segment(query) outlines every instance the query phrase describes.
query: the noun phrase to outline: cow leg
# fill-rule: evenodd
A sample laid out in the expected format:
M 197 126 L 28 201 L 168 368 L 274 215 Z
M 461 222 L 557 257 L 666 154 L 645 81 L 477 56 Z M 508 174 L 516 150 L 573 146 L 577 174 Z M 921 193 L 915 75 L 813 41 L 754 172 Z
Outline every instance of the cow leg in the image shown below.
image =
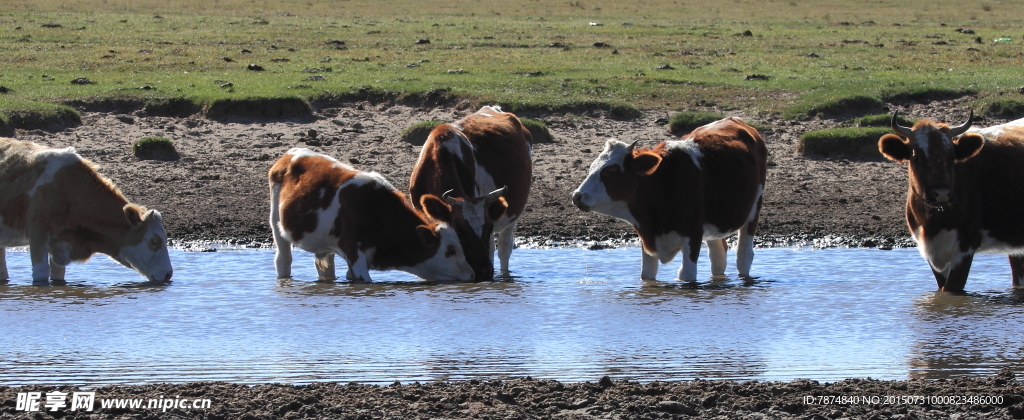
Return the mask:
M 1015 287 L 1019 287 L 1024 286 L 1024 255 L 1009 255 L 1008 257 L 1011 268 L 1012 278 L 1012 285 Z
M 9 279 L 9 275 L 6 264 L 6 247 L 0 247 L 0 283 L 6 283 Z
M 292 261 L 291 244 L 284 236 L 280 223 L 280 214 L 279 205 L 281 185 L 272 185 L 271 190 L 271 199 L 270 218 L 269 222 L 272 230 L 275 248 L 275 266 L 278 278 L 290 278 Z
M 346 280 L 357 282 L 368 282 L 372 281 L 369 272 L 369 262 L 372 257 L 372 253 L 365 253 L 361 250 L 355 252 L 355 258 L 349 258 L 347 251 L 344 255 L 349 267 L 346 276 Z
M 335 253 L 332 251 L 324 253 L 319 253 L 315 254 L 315 265 L 318 275 L 318 281 L 333 281 L 337 279 L 335 272 Z
M 642 256 L 642 263 L 641 280 L 655 280 L 659 267 L 659 261 L 657 255 L 651 255 L 642 249 L 641 248 Z
M 49 244 L 50 250 L 50 259 L 49 276 L 52 281 L 65 281 L 65 267 L 71 263 L 70 248 L 70 243 L 66 242 L 52 242 Z
M 959 262 L 955 263 L 951 262 L 947 275 L 943 276 L 942 273 L 933 271 L 939 287 L 943 291 L 958 293 L 964 292 L 964 288 L 973 259 L 973 253 L 965 253 L 960 255 Z
M 514 247 L 514 234 L 515 222 L 497 233 L 497 245 L 500 264 L 501 276 L 506 277 L 510 276 L 509 263 L 510 257 Z
M 50 272 L 48 245 L 48 239 L 46 234 L 36 229 L 29 228 L 29 236 L 30 258 L 32 265 L 32 270 L 33 284 L 48 284 Z
M 712 276 L 724 276 L 725 274 L 727 254 L 727 244 L 725 239 L 712 239 L 705 241 L 709 251 L 709 256 L 711 263 Z
M 753 232 L 756 228 L 757 218 L 739 230 L 736 256 L 736 266 L 740 277 L 745 278 L 750 278 L 750 271 L 754 256 L 754 236 Z
M 697 258 L 699 254 L 701 242 L 700 237 L 698 236 L 692 239 L 684 237 L 682 245 L 682 263 L 677 275 L 677 279 L 681 281 L 694 282 L 697 278 Z

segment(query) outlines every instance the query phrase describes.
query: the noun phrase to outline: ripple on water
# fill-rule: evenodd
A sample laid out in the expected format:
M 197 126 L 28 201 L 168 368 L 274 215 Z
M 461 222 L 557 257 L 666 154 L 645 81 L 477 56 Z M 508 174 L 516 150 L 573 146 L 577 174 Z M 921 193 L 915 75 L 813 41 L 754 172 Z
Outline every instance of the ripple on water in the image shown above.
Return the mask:
M 422 282 L 401 272 L 376 272 L 370 284 L 313 282 L 312 255 L 297 251 L 293 269 L 296 279 L 275 279 L 272 250 L 221 249 L 216 252 L 171 251 L 176 273 L 172 284 L 155 286 L 140 283 L 141 277 L 104 257 L 68 267 L 69 285 L 53 287 L 30 286 L 27 252 L 8 251 L 8 265 L 14 280 L 0 288 L 0 312 L 6 331 L 0 338 L 0 384 L 66 383 L 86 385 L 217 380 L 243 383 L 332 381 L 377 383 L 527 376 L 572 381 L 595 380 L 605 375 L 632 380 L 725 379 L 787 380 L 801 377 L 829 381 L 850 377 L 869 377 L 881 379 L 936 378 L 994 372 L 1005 367 L 1022 372 L 1024 332 L 1011 321 L 1024 315 L 1024 292 L 1011 289 L 1005 256 L 977 256 L 965 296 L 934 292 L 932 275 L 915 250 L 758 248 L 754 266 L 755 279 L 739 279 L 732 268 L 725 276 L 686 284 L 670 280 L 680 260 L 660 267 L 662 281 L 639 281 L 640 249 L 635 247 L 591 250 L 569 248 L 517 249 L 513 256 L 513 280 L 475 283 Z M 707 255 L 701 255 L 699 273 L 709 273 Z

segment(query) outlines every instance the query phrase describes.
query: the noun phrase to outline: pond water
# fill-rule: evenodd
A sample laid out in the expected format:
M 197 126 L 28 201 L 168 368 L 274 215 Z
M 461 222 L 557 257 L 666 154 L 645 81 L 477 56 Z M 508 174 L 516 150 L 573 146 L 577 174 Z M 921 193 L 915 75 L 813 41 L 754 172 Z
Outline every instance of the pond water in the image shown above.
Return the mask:
M 12 281 L 0 287 L 0 385 L 71 384 L 90 386 L 106 384 L 205 381 L 306 383 L 320 381 L 380 383 L 529 376 L 573 382 L 598 380 L 601 376 L 642 381 L 694 379 L 789 380 L 801 377 L 830 382 L 855 376 L 882 379 L 932 378 L 992 374 L 1004 368 L 1024 374 L 1024 292 L 1011 288 L 1006 256 L 983 255 L 976 257 L 965 296 L 936 292 L 934 279 L 915 249 L 758 249 L 754 264 L 754 282 L 731 277 L 690 283 L 639 281 L 640 248 L 594 249 L 516 249 L 511 265 L 519 277 L 511 281 L 476 283 L 425 283 L 401 272 L 373 272 L 375 284 L 315 283 L 311 254 L 296 252 L 293 280 L 276 280 L 271 250 L 221 250 L 217 252 L 172 251 L 174 282 L 165 286 L 140 285 L 141 277 L 101 256 L 68 268 L 68 286 L 32 287 L 27 251 L 7 252 Z M 666 280 L 678 269 L 678 259 L 660 269 Z M 700 275 L 709 273 L 707 254 L 701 256 Z

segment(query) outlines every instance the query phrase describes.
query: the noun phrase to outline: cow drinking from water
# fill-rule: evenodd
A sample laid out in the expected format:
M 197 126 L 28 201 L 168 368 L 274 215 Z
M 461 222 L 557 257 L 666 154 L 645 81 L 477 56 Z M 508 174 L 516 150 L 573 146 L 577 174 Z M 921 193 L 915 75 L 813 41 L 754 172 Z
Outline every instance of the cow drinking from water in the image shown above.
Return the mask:
M 682 250 L 683 261 L 677 275 L 678 280 L 695 281 L 697 275 L 696 264 L 702 240 L 708 245 L 713 275 L 724 275 L 726 264 L 726 238 L 738 232 L 739 240 L 736 265 L 740 277 L 749 277 L 753 256 L 753 244 L 766 176 L 767 148 L 758 132 L 738 118 L 727 118 L 698 128 L 678 141 L 663 142 L 652 149 L 639 149 L 614 139 L 607 142 L 603 151 L 590 166 L 590 173 L 572 195 L 572 202 L 582 210 L 608 215 L 628 222 L 637 230 L 643 245 L 641 279 L 655 280 L 659 262 L 668 263 Z
M 1024 286 L 1024 200 L 1024 183 L 1020 176 L 1024 163 L 1024 119 L 986 128 L 972 128 L 973 112 L 963 124 L 953 126 L 927 119 L 919 121 L 911 127 L 900 126 L 894 113 L 891 125 L 896 134 L 887 134 L 879 139 L 879 151 L 890 160 L 908 163 L 908 194 L 906 204 L 906 217 L 909 229 L 917 244 L 919 251 L 929 264 L 941 291 L 963 292 L 975 252 L 1009 253 L 1013 286 Z
M 532 180 L 532 136 L 514 114 L 501 111 L 498 107 L 485 106 L 475 113 L 453 123 L 439 125 L 432 130 L 422 149 L 410 180 L 410 192 L 414 203 L 418 205 L 420 198 L 427 194 L 441 195 L 454 209 L 454 227 L 464 247 L 467 260 L 473 266 L 478 280 L 490 279 L 494 276 L 493 258 L 496 242 L 502 276 L 510 276 L 509 261 L 514 244 L 513 231 L 525 208 Z
M 371 281 L 369 270 L 398 269 L 430 280 L 472 280 L 474 276 L 454 231 L 447 223 L 451 218 L 451 209 L 436 196 L 426 195 L 419 200 L 424 211 L 414 210 L 402 194 L 376 172 L 361 172 L 328 156 L 315 153 L 308 149 L 293 148 L 277 161 L 269 171 L 271 202 L 270 219 L 276 250 L 275 261 L 278 277 L 291 277 L 291 243 L 315 254 L 315 264 L 320 280 L 335 280 L 334 254 L 341 254 L 349 266 L 346 279 L 353 281 Z
M 73 148 L 56 149 L 8 138 L 0 138 L 0 283 L 9 279 L 5 258 L 5 247 L 29 245 L 33 282 L 64 281 L 66 266 L 73 261 L 85 261 L 95 253 L 103 253 L 120 263 L 135 270 L 152 282 L 169 282 L 173 273 L 167 249 L 167 238 L 160 213 L 130 203 L 110 181 L 96 172 L 96 165 L 78 155 Z

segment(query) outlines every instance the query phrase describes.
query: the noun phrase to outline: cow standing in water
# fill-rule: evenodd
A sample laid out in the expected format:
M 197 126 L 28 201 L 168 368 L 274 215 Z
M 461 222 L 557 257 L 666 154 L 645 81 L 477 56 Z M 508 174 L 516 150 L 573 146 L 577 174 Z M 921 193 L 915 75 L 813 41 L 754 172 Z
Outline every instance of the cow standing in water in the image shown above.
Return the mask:
M 963 292 L 974 255 L 977 251 L 1009 254 L 1013 286 L 1024 286 L 1024 182 L 1018 174 L 1024 166 L 1024 119 L 986 128 L 971 129 L 973 114 L 963 124 L 952 126 L 927 119 L 919 121 L 911 127 L 899 126 L 894 112 L 891 125 L 896 134 L 887 134 L 879 139 L 879 151 L 892 161 L 908 163 L 908 193 L 905 212 L 908 226 L 921 254 L 930 265 L 939 289 L 952 292 Z
M 436 196 L 426 195 L 419 200 L 424 211 L 414 210 L 402 194 L 380 175 L 374 172 L 361 172 L 332 158 L 304 148 L 293 148 L 277 161 L 268 172 L 271 198 L 270 220 L 276 249 L 275 266 L 279 277 L 291 277 L 291 244 L 315 254 L 315 265 L 320 280 L 335 280 L 334 254 L 341 254 L 348 264 L 346 279 L 353 281 L 371 281 L 369 270 L 399 269 L 429 280 L 474 280 L 474 274 L 466 260 L 455 232 L 448 224 L 451 218 L 451 209 Z
M 475 113 L 451 124 L 441 124 L 433 129 L 424 145 L 410 180 L 410 192 L 413 203 L 419 206 L 420 198 L 427 194 L 441 195 L 454 210 L 453 225 L 465 250 L 467 260 L 473 267 L 478 280 L 492 279 L 494 275 L 493 257 L 496 242 L 502 276 L 510 276 L 509 261 L 514 245 L 514 228 L 526 205 L 532 181 L 532 136 L 514 114 L 505 112 L 496 107 L 485 106 Z
M 767 148 L 756 130 L 737 118 L 727 118 L 698 128 L 678 141 L 663 142 L 652 149 L 635 149 L 635 142 L 630 145 L 613 139 L 608 141 L 603 151 L 590 166 L 590 173 L 573 194 L 572 201 L 578 208 L 618 218 L 630 223 L 638 233 L 643 245 L 641 279 L 655 280 L 659 262 L 668 263 L 681 250 L 684 258 L 676 278 L 685 281 L 695 281 L 697 276 L 696 264 L 702 240 L 708 244 L 713 276 L 725 275 L 727 249 L 726 238 L 738 232 L 739 238 L 736 266 L 741 277 L 748 277 L 754 254 L 753 245 L 766 177 Z
M 60 282 L 65 279 L 65 267 L 73 261 L 85 261 L 95 253 L 103 253 L 125 266 L 135 270 L 152 282 L 169 282 L 173 272 L 167 249 L 167 236 L 159 212 L 130 203 L 110 181 L 96 172 L 97 166 L 78 155 L 73 148 L 56 149 L 8 138 L 0 138 L 0 283 L 9 279 L 5 258 L 5 247 L 29 245 L 33 283 L 44 284 L 49 280 Z

